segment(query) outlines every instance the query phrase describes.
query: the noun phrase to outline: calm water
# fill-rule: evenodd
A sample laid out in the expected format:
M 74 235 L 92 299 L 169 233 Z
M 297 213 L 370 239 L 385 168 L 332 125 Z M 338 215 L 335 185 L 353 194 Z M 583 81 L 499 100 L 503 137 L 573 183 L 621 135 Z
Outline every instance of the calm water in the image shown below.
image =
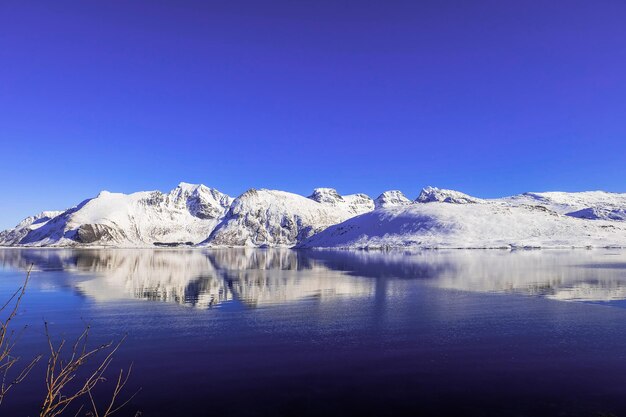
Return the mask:
M 135 363 L 128 391 L 143 390 L 120 415 L 181 416 L 555 416 L 626 415 L 626 257 L 626 251 L 432 251 L 416 253 L 332 252 L 273 250 L 24 250 L 0 249 L 0 299 L 6 299 L 22 281 L 27 265 L 34 264 L 32 281 L 16 326 L 30 324 L 20 342 L 20 353 L 25 357 L 46 351 L 42 320 L 49 321 L 54 337 L 72 339 L 90 322 L 95 343 L 129 334 L 114 363 L 117 368 Z M 25 383 L 16 388 L 0 408 L 0 416 L 36 416 L 42 387 L 43 362 Z

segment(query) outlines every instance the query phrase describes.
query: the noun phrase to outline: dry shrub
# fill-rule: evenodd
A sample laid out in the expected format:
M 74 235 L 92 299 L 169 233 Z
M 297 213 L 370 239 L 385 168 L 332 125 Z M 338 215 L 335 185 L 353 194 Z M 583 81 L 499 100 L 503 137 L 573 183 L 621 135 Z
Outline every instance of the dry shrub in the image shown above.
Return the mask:
M 104 404 L 97 404 L 93 392 L 97 385 L 107 380 L 105 374 L 111 364 L 115 354 L 125 340 L 126 335 L 118 343 L 110 342 L 91 347 L 88 343 L 91 328 L 87 325 L 83 332 L 70 344 L 64 339 L 55 344 L 47 322 L 44 324 L 49 352 L 45 377 L 46 390 L 40 411 L 40 417 L 56 417 L 70 411 L 70 406 L 74 405 L 76 410 L 73 416 L 100 417 L 109 417 L 127 405 L 140 391 L 139 389 L 127 399 L 120 402 L 120 396 L 130 377 L 132 370 L 132 363 L 127 370 L 121 369 L 117 374 L 114 387 Z M 43 356 L 39 355 L 20 367 L 21 358 L 14 354 L 20 336 L 25 327 L 18 332 L 12 331 L 11 324 L 19 310 L 32 272 L 32 264 L 27 273 L 24 283 L 0 309 L 0 353 L 0 404 L 11 389 L 25 380 L 31 371 Z

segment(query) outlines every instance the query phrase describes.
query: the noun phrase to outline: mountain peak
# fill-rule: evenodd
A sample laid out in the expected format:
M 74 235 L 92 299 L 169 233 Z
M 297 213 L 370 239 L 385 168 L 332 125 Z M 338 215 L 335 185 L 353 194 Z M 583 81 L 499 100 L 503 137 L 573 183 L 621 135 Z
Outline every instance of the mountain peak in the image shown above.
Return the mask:
M 384 192 L 378 197 L 374 201 L 376 209 L 390 207 L 408 205 L 412 203 L 401 191 L 397 190 L 390 190 Z
M 424 187 L 415 201 L 419 203 L 442 202 L 456 204 L 469 204 L 482 202 L 482 200 L 458 191 L 446 189 L 441 189 L 436 187 L 428 186 Z
M 338 202 L 342 202 L 343 200 L 342 196 L 338 193 L 336 189 L 332 188 L 327 188 L 321 187 L 319 188 L 315 188 L 312 193 L 308 198 L 318 202 L 324 204 L 336 205 Z
M 342 209 L 357 215 L 374 210 L 375 206 L 373 200 L 368 196 L 361 193 L 342 196 L 333 188 L 315 188 L 312 193 L 308 198 L 321 204 Z
M 102 190 L 97 194 L 96 198 L 105 197 L 109 196 L 109 195 L 113 194 L 113 193 L 107 190 Z
M 177 185 L 177 189 L 178 188 L 186 190 L 194 190 L 200 187 L 202 187 L 202 184 L 194 184 L 185 182 L 181 182 Z

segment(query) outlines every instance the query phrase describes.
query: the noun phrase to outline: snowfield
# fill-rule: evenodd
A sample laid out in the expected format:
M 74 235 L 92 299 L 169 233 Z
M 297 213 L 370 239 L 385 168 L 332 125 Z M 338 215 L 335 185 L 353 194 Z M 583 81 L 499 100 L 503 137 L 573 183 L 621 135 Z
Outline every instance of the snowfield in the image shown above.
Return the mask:
M 626 223 L 584 220 L 562 215 L 540 206 L 509 206 L 491 203 L 477 204 L 455 204 L 435 202 L 426 204 L 415 204 L 410 206 L 381 209 L 356 217 L 337 225 L 330 227 L 301 243 L 299 247 L 355 249 L 408 248 L 513 248 L 518 247 L 541 248 L 626 246 Z
M 207 186 L 182 183 L 170 192 L 153 191 L 128 194 L 104 192 L 63 212 L 46 212 L 26 218 L 14 228 L 0 233 L 0 246 L 64 247 L 87 246 L 136 247 L 173 246 L 334 248 L 338 249 L 435 248 L 497 248 L 626 247 L 626 195 L 599 191 L 572 193 L 559 192 L 529 193 L 497 199 L 480 199 L 457 191 L 425 187 L 413 202 L 398 190 L 387 191 L 374 200 L 364 194 L 342 195 L 332 188 L 316 188 L 309 197 L 277 190 L 249 190 L 235 199 Z

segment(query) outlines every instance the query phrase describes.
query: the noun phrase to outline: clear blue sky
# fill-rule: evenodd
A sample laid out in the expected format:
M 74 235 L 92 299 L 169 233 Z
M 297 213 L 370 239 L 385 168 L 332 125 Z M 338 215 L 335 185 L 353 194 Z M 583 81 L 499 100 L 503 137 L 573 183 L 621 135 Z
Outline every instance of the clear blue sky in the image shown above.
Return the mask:
M 626 192 L 626 3 L 622 1 L 324 1 L 62 1 L 0 0 L 0 227 L 10 227 L 27 214 L 71 206 L 103 189 L 126 192 L 172 188 L 180 181 L 204 183 L 235 196 L 251 187 L 278 188 L 307 195 L 316 186 L 332 186 L 342 193 L 365 192 L 374 196 L 387 189 L 400 189 L 413 198 L 424 185 L 453 188 L 486 198 L 528 191 L 601 189 Z

